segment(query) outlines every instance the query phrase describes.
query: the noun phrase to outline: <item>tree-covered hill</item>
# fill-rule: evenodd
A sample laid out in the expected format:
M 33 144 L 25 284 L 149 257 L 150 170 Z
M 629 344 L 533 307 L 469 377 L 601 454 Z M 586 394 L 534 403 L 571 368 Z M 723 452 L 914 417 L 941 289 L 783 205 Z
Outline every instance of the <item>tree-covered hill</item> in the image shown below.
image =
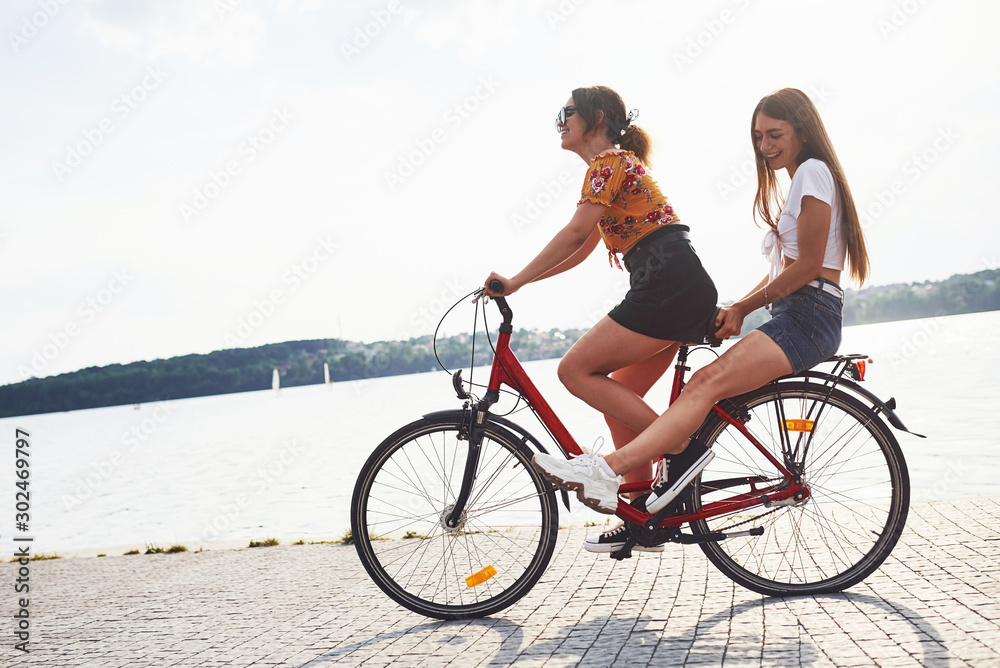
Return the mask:
M 267 389 L 271 386 L 273 370 L 278 368 L 283 388 L 324 382 L 324 363 L 329 366 L 331 381 L 336 382 L 438 370 L 430 335 L 409 340 L 364 344 L 335 339 L 284 342 L 251 348 L 228 349 L 200 355 L 187 355 L 168 359 L 94 367 L 46 378 L 35 378 L 0 387 L 0 417 L 44 413 Z M 873 287 L 847 293 L 844 322 L 849 325 L 996 310 L 1000 310 L 1000 270 L 986 270 L 975 274 L 954 276 L 944 281 Z M 512 339 L 512 346 L 522 361 L 560 357 L 583 334 L 583 330 L 518 331 Z M 442 362 L 450 369 L 468 367 L 472 350 L 472 339 L 468 334 L 438 340 L 437 351 Z M 484 338 L 479 337 L 475 348 L 477 364 L 489 364 L 492 353 Z M 749 331 L 768 316 L 762 309 L 744 322 L 744 331 Z
M 410 340 L 364 344 L 335 339 L 297 341 L 187 355 L 168 359 L 93 367 L 46 378 L 34 378 L 0 387 L 0 417 L 63 411 L 267 389 L 271 387 L 273 371 L 278 369 L 282 388 L 324 382 L 324 364 L 328 365 L 332 382 L 423 372 L 439 369 L 430 335 Z M 521 330 L 515 334 L 513 347 L 522 361 L 560 357 L 583 334 L 582 330 L 541 332 Z M 438 339 L 437 355 L 448 369 L 468 367 L 472 352 L 472 339 L 470 334 Z M 493 354 L 483 336 L 476 343 L 476 363 L 482 365 L 490 363 Z

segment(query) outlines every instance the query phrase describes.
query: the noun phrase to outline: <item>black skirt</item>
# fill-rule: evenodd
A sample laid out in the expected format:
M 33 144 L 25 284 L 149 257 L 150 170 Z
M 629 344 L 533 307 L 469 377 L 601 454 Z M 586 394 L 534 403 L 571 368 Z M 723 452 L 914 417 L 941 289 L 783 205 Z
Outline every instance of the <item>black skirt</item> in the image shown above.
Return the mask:
M 630 288 L 623 301 L 609 312 L 609 317 L 627 329 L 650 337 L 668 341 L 695 342 L 703 340 L 708 320 L 715 311 L 718 295 L 714 282 L 705 270 L 688 237 L 689 227 L 681 224 L 671 224 L 658 229 L 644 237 L 624 255 L 623 260 L 630 274 Z

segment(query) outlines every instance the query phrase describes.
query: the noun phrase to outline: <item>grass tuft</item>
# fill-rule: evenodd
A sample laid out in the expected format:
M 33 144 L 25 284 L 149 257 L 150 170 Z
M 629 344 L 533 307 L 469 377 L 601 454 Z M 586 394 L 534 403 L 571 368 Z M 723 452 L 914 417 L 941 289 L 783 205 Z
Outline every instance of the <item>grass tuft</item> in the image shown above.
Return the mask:
M 249 548 L 262 547 L 267 547 L 280 545 L 278 539 L 274 538 L 269 538 L 262 541 L 255 541 L 251 540 L 249 544 Z

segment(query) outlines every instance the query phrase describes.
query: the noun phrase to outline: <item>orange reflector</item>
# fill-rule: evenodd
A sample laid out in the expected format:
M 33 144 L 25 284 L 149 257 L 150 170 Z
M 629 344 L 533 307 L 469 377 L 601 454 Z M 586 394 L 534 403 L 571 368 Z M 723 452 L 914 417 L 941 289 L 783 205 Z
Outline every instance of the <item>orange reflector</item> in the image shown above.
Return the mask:
M 814 425 L 814 420 L 798 419 L 785 419 L 785 427 L 787 431 L 808 432 L 812 432 Z
M 854 363 L 858 373 L 858 380 L 860 381 L 864 380 L 865 373 L 866 369 L 866 360 L 861 360 Z
M 496 570 L 491 564 L 485 568 L 469 577 L 466 578 L 467 587 L 472 588 L 488 580 L 497 574 Z

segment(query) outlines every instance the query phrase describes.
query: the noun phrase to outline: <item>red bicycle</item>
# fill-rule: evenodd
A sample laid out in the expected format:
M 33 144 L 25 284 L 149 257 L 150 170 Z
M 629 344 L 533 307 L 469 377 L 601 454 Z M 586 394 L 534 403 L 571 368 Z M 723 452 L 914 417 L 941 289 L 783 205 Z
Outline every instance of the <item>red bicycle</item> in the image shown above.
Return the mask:
M 778 596 L 827 593 L 843 590 L 863 580 L 886 560 L 904 528 L 909 502 L 909 478 L 901 448 L 882 418 L 899 430 L 908 431 L 894 412 L 895 400 L 883 401 L 859 385 L 865 370 L 865 355 L 837 355 L 832 372 L 810 371 L 776 380 L 756 390 L 718 402 L 695 435 L 717 454 L 710 465 L 675 501 L 653 516 L 637 501 L 620 498 L 617 513 L 629 531 L 625 546 L 611 556 L 626 559 L 636 544 L 697 543 L 713 564 L 734 581 L 756 592 Z M 567 458 L 584 453 L 527 375 L 510 347 L 512 313 L 505 298 L 494 298 L 502 316 L 489 381 L 482 399 L 471 396 L 459 371 L 452 377 L 462 408 L 432 413 L 395 431 L 376 448 L 358 475 L 351 506 L 352 533 L 359 556 L 371 578 L 387 595 L 410 610 L 441 620 L 487 616 L 514 604 L 536 584 L 552 557 L 558 530 L 557 490 L 530 464 L 534 451 L 547 451 L 535 437 L 507 417 L 491 412 L 506 385 L 532 410 Z M 671 395 L 673 401 L 684 388 L 689 350 L 707 342 L 687 342 L 678 352 Z M 653 481 L 621 485 L 619 495 L 650 490 Z M 567 509 L 570 497 L 561 491 Z

